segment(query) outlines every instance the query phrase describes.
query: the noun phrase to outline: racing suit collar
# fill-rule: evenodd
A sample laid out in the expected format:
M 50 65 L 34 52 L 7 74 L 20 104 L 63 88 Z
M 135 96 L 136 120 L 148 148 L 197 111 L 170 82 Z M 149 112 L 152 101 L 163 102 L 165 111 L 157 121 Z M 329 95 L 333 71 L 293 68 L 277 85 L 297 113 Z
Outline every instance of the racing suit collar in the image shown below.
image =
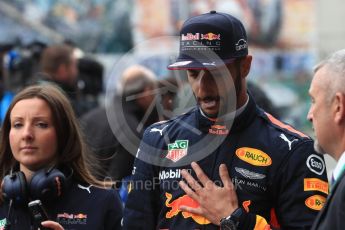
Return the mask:
M 222 118 L 225 118 L 225 121 L 227 117 L 229 118 L 238 117 L 245 109 L 248 104 L 249 100 L 249 96 L 247 93 L 247 97 L 248 96 L 246 101 L 245 104 L 235 111 L 229 113 L 225 115 L 221 118 L 219 119 L 222 120 Z M 206 115 L 202 110 L 200 106 L 199 108 L 201 115 L 212 121 L 218 122 L 216 118 L 211 118 Z
M 237 132 L 242 130 L 246 128 L 250 124 L 256 113 L 256 109 L 257 109 L 256 105 L 250 93 L 248 93 L 248 99 L 244 106 L 241 107 L 241 108 L 236 111 L 236 115 L 234 119 L 226 119 L 222 121 L 218 121 L 209 119 L 208 117 L 204 115 L 200 108 L 197 109 L 197 117 L 199 125 L 199 129 L 204 132 L 209 132 L 209 128 L 212 126 L 217 125 L 225 126 L 225 129 L 229 130 L 231 134 L 231 132 Z M 232 118 L 234 116 L 227 115 L 226 117 Z

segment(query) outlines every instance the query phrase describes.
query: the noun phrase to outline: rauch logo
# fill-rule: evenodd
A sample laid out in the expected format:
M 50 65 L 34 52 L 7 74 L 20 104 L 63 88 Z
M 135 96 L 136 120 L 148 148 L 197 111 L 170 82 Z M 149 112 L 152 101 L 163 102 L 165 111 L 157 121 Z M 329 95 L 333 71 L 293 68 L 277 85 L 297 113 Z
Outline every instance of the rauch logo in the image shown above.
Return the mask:
M 236 150 L 236 155 L 242 160 L 250 164 L 257 166 L 268 166 L 272 164 L 272 160 L 271 159 L 267 154 L 260 150 L 254 148 L 244 147 L 243 147 Z

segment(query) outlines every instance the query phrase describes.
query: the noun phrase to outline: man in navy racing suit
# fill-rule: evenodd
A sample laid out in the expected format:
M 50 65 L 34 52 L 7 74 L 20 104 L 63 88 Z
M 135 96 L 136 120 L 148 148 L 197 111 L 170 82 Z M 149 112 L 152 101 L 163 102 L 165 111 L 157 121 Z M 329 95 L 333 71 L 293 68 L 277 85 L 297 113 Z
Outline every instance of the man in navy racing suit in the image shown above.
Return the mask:
M 313 142 L 309 137 L 265 112 L 256 105 L 255 100 L 246 89 L 246 77 L 249 72 L 252 58 L 248 53 L 246 33 L 241 22 L 230 15 L 213 11 L 209 13 L 190 18 L 184 24 L 181 31 L 180 52 L 177 62 L 169 66 L 169 69 L 187 69 L 188 79 L 198 104 L 194 109 L 169 121 L 154 124 L 145 131 L 133 169 L 130 189 L 124 215 L 124 229 L 220 229 L 263 229 L 309 229 L 326 199 L 328 188 L 324 159 L 313 150 Z

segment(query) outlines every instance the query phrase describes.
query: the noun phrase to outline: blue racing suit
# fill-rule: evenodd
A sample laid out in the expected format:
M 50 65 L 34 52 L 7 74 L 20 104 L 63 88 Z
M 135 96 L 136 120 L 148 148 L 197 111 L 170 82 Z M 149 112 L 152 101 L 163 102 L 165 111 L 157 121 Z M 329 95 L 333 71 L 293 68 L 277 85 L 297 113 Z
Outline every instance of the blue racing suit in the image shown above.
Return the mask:
M 154 124 L 145 131 L 142 142 L 138 151 L 132 174 L 132 179 L 124 214 L 124 229 L 219 229 L 219 227 L 211 223 L 204 217 L 181 211 L 179 205 L 198 207 L 198 203 L 190 198 L 178 185 L 178 181 L 182 180 L 181 169 L 187 169 L 196 178 L 190 166 L 190 161 L 196 161 L 208 177 L 218 185 L 222 185 L 219 175 L 219 167 L 223 162 L 228 167 L 230 176 L 235 186 L 239 204 L 245 211 L 240 220 L 239 229 L 309 229 L 326 199 L 328 192 L 328 185 L 325 165 L 323 157 L 314 151 L 312 139 L 288 125 L 279 121 L 259 108 L 251 96 L 243 112 L 234 118 L 231 126 L 229 121 L 225 122 L 213 121 L 205 117 L 197 106 L 187 113 L 168 121 Z

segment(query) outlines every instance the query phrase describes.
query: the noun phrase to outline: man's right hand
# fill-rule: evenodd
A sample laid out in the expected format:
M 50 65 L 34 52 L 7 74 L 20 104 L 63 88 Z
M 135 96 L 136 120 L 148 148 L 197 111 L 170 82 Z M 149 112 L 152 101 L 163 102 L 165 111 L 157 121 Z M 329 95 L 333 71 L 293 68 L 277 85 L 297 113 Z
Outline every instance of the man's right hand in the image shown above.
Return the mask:
M 219 168 L 219 174 L 221 179 L 224 186 L 220 187 L 210 180 L 197 163 L 193 162 L 192 161 L 191 165 L 197 177 L 197 180 L 190 174 L 184 169 L 181 173 L 185 181 L 181 180 L 179 183 L 180 187 L 185 191 L 187 195 L 196 201 L 201 206 L 194 208 L 183 206 L 180 207 L 181 211 L 190 212 L 204 217 L 216 225 L 220 225 L 220 220 L 225 217 L 229 216 L 232 212 L 238 208 L 238 201 L 236 193 L 235 188 L 229 176 L 227 168 L 225 164 L 221 164 Z

